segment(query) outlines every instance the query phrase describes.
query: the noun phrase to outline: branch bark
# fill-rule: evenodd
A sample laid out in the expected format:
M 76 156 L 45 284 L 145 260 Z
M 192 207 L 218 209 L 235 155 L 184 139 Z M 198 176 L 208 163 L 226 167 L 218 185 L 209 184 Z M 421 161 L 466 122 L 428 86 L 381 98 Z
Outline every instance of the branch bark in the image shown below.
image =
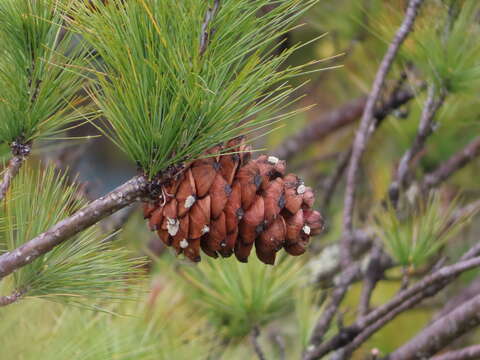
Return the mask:
M 400 189 L 407 186 L 407 180 L 409 173 L 410 164 L 413 158 L 422 151 L 429 136 L 433 133 L 435 125 L 435 116 L 445 99 L 445 92 L 442 90 L 438 91 L 433 84 L 428 88 L 428 95 L 422 113 L 417 134 L 412 145 L 404 154 L 401 159 L 397 170 L 395 179 L 390 186 L 389 191 L 389 196 L 395 207 L 398 199 Z
M 11 295 L 5 296 L 0 296 L 0 307 L 5 306 L 12 304 L 16 302 L 23 296 L 23 292 L 21 291 L 14 291 Z
M 93 225 L 104 218 L 132 203 L 142 196 L 146 192 L 147 182 L 143 176 L 137 176 L 114 190 L 107 195 L 98 199 L 87 205 L 72 216 L 61 221 L 47 231 L 32 239 L 20 247 L 10 252 L 5 253 L 0 256 L 0 279 L 10 274 L 16 270 L 32 262 L 39 257 L 47 253 L 60 244 L 74 235 Z
M 19 142 L 12 142 L 11 146 L 13 157 L 10 159 L 8 164 L 3 175 L 3 179 L 0 185 L 0 202 L 4 199 L 12 181 L 18 173 L 26 158 L 30 154 L 31 146 L 18 143 Z
M 366 148 L 369 138 L 370 129 L 374 118 L 374 110 L 384 84 L 385 79 L 391 67 L 401 45 L 411 31 L 420 6 L 421 6 L 424 0 L 410 0 L 403 22 L 397 31 L 393 40 L 390 44 L 377 73 L 363 113 L 361 121 L 354 140 L 351 159 L 347 174 L 347 183 L 344 202 L 343 225 L 343 230 L 344 236 L 342 243 L 344 262 L 351 258 L 349 252 L 351 237 L 349 235 L 353 229 L 353 215 L 356 189 L 357 185 L 357 175 L 359 168 L 361 158 Z
M 256 355 L 259 360 L 266 360 L 266 358 L 262 349 L 258 341 L 258 337 L 260 336 L 260 330 L 258 326 L 254 326 L 252 330 L 251 339 L 252 345 L 254 349 Z
M 451 342 L 467 332 L 480 325 L 480 295 L 477 295 L 440 319 L 436 321 L 420 332 L 417 336 L 401 347 L 386 357 L 385 360 L 427 359 L 450 344 Z
M 478 257 L 480 250 L 480 245 L 477 245 L 467 252 L 458 263 L 443 267 L 410 287 L 397 294 L 392 300 L 370 312 L 369 314 L 357 320 L 354 324 L 343 329 L 336 335 L 324 343 L 315 346 L 309 351 L 304 359 L 309 360 L 318 359 L 330 352 L 345 347 L 347 347 L 343 352 L 347 354 L 357 348 L 373 334 L 403 311 L 407 310 L 421 302 L 424 299 L 437 293 L 460 274 L 469 270 L 480 266 L 480 257 Z
M 323 338 L 328 330 L 333 319 L 349 287 L 360 274 L 360 268 L 357 263 L 353 263 L 350 267 L 343 272 L 340 279 L 336 285 L 329 303 L 323 312 L 315 327 L 310 340 L 310 346 L 304 356 L 304 360 L 311 360 L 316 359 L 316 350 L 318 345 L 322 342 Z
M 472 345 L 474 346 L 467 347 L 459 350 L 455 350 L 433 357 L 432 360 L 474 360 L 480 358 L 480 345 Z

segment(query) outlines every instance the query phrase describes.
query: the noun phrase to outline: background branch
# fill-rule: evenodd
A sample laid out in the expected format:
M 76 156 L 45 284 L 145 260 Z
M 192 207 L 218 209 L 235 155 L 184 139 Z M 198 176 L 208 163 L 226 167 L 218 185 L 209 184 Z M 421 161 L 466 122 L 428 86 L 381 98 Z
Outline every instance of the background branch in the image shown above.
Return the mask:
M 409 167 L 412 160 L 424 147 L 427 139 L 434 131 L 435 123 L 434 119 L 436 114 L 443 103 L 445 98 L 445 92 L 442 90 L 437 90 L 434 85 L 429 85 L 428 94 L 422 113 L 417 134 L 410 148 L 405 152 L 400 161 L 394 182 L 390 185 L 389 192 L 390 198 L 395 206 L 398 200 L 398 195 L 400 188 L 406 186 L 409 173 Z
M 432 360 L 472 360 L 480 358 L 480 345 L 474 345 L 469 347 L 468 347 L 458 350 L 451 351 L 437 356 L 433 356 Z
M 373 119 L 375 107 L 380 95 L 386 77 L 391 67 L 401 45 L 411 31 L 420 6 L 424 0 L 410 0 L 404 19 L 393 40 L 390 44 L 377 73 L 363 113 L 361 121 L 354 140 L 351 159 L 347 174 L 347 182 L 345 194 L 343 220 L 343 230 L 342 249 L 343 257 L 347 262 L 350 257 L 350 243 L 351 237 L 346 235 L 351 233 L 353 229 L 353 217 L 356 187 L 357 185 L 357 175 L 362 155 L 366 148 L 368 142 L 370 129 Z
M 480 135 L 470 142 L 467 146 L 451 157 L 444 163 L 431 173 L 426 175 L 424 180 L 420 188 L 427 190 L 437 186 L 443 182 L 474 159 L 480 154 Z
M 439 319 L 420 332 L 417 336 L 385 358 L 387 360 L 425 359 L 430 357 L 450 344 L 451 342 L 472 329 L 480 325 L 480 295 L 477 295 L 443 317 Z

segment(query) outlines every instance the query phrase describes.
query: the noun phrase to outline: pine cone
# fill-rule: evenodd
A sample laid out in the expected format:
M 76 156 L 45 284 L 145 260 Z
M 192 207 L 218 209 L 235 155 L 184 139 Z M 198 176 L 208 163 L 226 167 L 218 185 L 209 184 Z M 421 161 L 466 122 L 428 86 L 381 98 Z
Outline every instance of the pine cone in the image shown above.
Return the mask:
M 303 254 L 306 250 L 310 236 L 321 232 L 324 224 L 321 214 L 313 210 L 314 194 L 311 188 L 305 186 L 302 180 L 292 173 L 285 176 L 285 162 L 273 157 L 263 155 L 252 161 L 249 146 L 245 145 L 242 137 L 229 141 L 225 146 L 217 146 L 206 153 L 214 156 L 194 161 L 173 177 L 161 184 L 161 194 L 156 200 L 144 204 L 144 217 L 149 220 L 149 226 L 152 231 L 157 231 L 159 237 L 166 245 L 174 248 L 178 255 L 182 253 L 194 262 L 200 262 L 200 248 L 209 256 L 217 258 L 219 254 L 224 257 L 235 255 L 240 262 L 247 262 L 254 243 L 258 259 L 267 264 L 274 264 L 277 252 L 283 247 L 287 253 L 296 256 Z M 228 154 L 218 155 L 223 149 Z

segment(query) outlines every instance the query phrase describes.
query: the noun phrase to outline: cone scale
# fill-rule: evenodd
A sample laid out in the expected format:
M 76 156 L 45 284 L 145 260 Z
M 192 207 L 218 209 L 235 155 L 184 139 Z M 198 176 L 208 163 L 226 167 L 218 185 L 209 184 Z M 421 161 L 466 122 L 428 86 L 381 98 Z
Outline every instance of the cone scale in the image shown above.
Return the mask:
M 144 204 L 144 216 L 148 221 L 150 230 L 155 231 L 166 246 L 174 248 L 177 254 L 183 254 L 192 261 L 197 262 L 201 260 L 201 250 L 210 257 L 229 257 L 234 254 L 239 261 L 246 263 L 254 247 L 257 257 L 264 263 L 274 265 L 277 251 L 283 249 L 291 255 L 296 256 L 305 253 L 311 236 L 320 233 L 323 229 L 324 222 L 320 213 L 312 209 L 314 201 L 314 194 L 311 188 L 306 186 L 300 178 L 293 174 L 285 175 L 286 163 L 272 156 L 263 155 L 255 159 L 251 159 L 250 147 L 244 144 L 242 137 L 229 141 L 225 146 L 218 146 L 206 152 L 210 157 L 194 161 L 187 165 L 178 173 L 161 184 L 161 195 Z M 223 150 L 228 154 L 220 154 Z

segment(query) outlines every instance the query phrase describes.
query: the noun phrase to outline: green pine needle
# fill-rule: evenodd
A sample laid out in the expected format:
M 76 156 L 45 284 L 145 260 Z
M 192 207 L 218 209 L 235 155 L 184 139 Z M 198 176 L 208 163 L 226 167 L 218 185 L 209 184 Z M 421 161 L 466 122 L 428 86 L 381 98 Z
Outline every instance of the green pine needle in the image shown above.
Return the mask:
M 61 28 L 64 15 L 60 9 L 61 0 L 1 0 L 0 6 L 0 142 L 22 141 L 26 143 L 38 139 L 52 136 L 61 132 L 63 128 L 75 121 L 84 120 L 86 114 L 82 113 L 81 104 L 84 100 L 78 93 L 83 86 L 86 61 L 86 51 L 70 33 Z
M 480 10 L 480 5 L 477 0 L 468 0 L 461 6 L 457 16 L 451 14 L 446 6 L 442 6 L 438 9 L 432 8 L 425 20 L 413 34 L 413 40 L 405 51 L 406 58 L 420 68 L 430 81 L 435 82 L 439 87 L 444 88 L 452 93 L 476 91 L 480 88 L 480 44 L 478 40 L 480 33 L 480 25 L 476 16 Z M 431 15 L 441 20 L 436 22 L 437 26 L 432 26 Z
M 135 280 L 130 284 L 129 278 L 143 276 L 140 267 L 143 263 L 141 259 L 133 258 L 128 250 L 113 247 L 112 243 L 102 238 L 97 227 L 92 227 L 74 237 L 17 271 L 13 274 L 14 288 L 24 293 L 24 297 L 42 297 L 55 301 L 87 305 L 93 300 L 117 299 L 131 296 L 126 290 L 135 287 Z M 56 170 L 52 165 L 43 170 L 35 170 L 26 166 L 15 179 L 6 201 L 4 213 L 5 223 L 2 236 L 5 240 L 7 251 L 12 251 L 32 238 L 45 231 L 80 208 L 85 202 L 78 197 L 77 186 L 69 185 L 67 177 Z
M 198 158 L 206 149 L 242 134 L 246 134 L 274 121 L 294 90 L 287 81 L 305 70 L 303 66 L 281 69 L 282 64 L 299 46 L 294 47 L 278 55 L 272 55 L 279 39 L 316 0 L 223 0 L 219 10 L 208 30 L 212 32 L 205 54 L 200 55 L 200 37 L 202 25 L 209 1 L 192 0 L 137 0 L 129 1 L 111 0 L 106 6 L 99 0 L 92 0 L 96 10 L 80 4 L 72 14 L 72 26 L 78 29 L 99 55 L 98 87 L 91 89 L 92 97 L 107 119 L 107 134 L 131 159 L 142 167 L 149 176 L 154 176 L 171 165 Z M 262 7 L 275 3 L 280 5 L 265 15 L 259 16 Z
M 472 214 L 467 214 L 459 218 L 454 218 L 454 211 L 458 201 L 452 201 L 446 208 L 437 193 L 433 193 L 426 199 L 418 199 L 412 204 L 406 205 L 405 215 L 400 217 L 397 211 L 391 205 L 386 209 L 378 211 L 375 218 L 377 224 L 376 229 L 377 234 L 383 241 L 389 254 L 394 258 L 399 265 L 408 268 L 415 268 L 427 264 L 439 251 L 466 223 L 470 218 Z

